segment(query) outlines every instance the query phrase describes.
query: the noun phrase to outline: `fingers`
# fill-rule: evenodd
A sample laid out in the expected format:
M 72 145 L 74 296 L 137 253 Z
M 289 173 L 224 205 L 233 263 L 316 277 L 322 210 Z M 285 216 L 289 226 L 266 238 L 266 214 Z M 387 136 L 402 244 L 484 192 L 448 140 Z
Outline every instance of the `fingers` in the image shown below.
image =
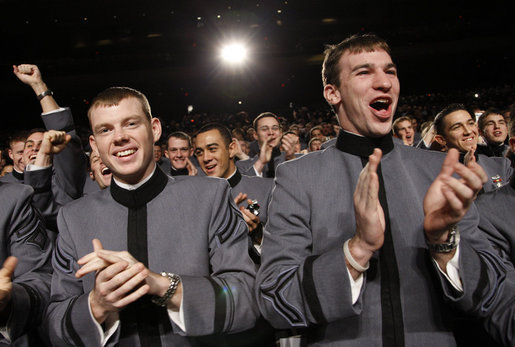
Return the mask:
M 104 249 L 102 244 L 100 240 L 98 239 L 93 239 L 92 242 L 94 250 L 95 251 L 101 250 Z
M 443 163 L 441 168 L 440 175 L 445 175 L 450 176 L 453 174 L 455 165 L 458 163 L 459 159 L 459 154 L 458 150 L 454 149 L 449 149 L 449 150 Z
M 0 277 L 5 277 L 12 278 L 14 272 L 17 264 L 18 263 L 18 259 L 17 258 L 13 256 L 9 256 L 4 262 L 2 267 L 0 270 Z
M 243 217 L 249 228 L 249 231 L 253 231 L 258 225 L 260 221 L 258 216 L 257 216 L 252 213 L 247 209 L 242 206 L 241 205 L 240 210 L 242 213 Z
M 67 143 L 67 139 L 68 137 L 68 142 L 71 138 L 71 136 L 66 134 L 66 132 L 62 131 L 50 130 L 44 133 L 44 135 L 47 140 L 54 145 L 64 144 Z
M 234 201 L 237 206 L 241 203 L 247 199 L 247 194 L 240 192 L 234 199 Z
M 91 253 L 89 254 L 94 256 L 93 257 L 87 261 L 82 261 L 85 258 L 81 258 L 82 262 L 77 262 L 80 264 L 85 264 L 76 272 L 75 277 L 80 278 L 84 276 L 89 273 L 94 272 L 100 271 L 105 268 L 113 264 L 98 257 L 97 257 L 96 253 Z

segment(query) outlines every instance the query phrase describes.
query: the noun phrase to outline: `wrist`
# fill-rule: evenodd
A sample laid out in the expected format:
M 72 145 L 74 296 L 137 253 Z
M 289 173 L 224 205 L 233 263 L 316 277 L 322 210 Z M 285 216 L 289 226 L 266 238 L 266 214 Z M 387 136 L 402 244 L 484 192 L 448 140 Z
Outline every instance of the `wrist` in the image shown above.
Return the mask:
M 90 306 L 91 312 L 94 318 L 99 324 L 103 324 L 106 319 L 107 319 L 108 315 L 108 311 L 99 303 L 97 302 L 93 289 L 93 291 L 90 292 L 89 297 Z
M 42 82 L 36 82 L 32 84 L 31 85 L 32 88 L 36 95 L 37 96 L 41 94 L 49 89 L 45 83 L 41 81 Z
M 368 268 L 368 264 L 370 259 L 373 255 L 374 251 L 364 245 L 362 241 L 358 237 L 354 236 L 354 237 L 346 241 L 346 245 L 347 251 L 344 250 L 346 254 L 347 262 L 354 268 L 360 272 L 364 272 Z M 357 263 L 355 267 L 353 264 L 354 262 Z

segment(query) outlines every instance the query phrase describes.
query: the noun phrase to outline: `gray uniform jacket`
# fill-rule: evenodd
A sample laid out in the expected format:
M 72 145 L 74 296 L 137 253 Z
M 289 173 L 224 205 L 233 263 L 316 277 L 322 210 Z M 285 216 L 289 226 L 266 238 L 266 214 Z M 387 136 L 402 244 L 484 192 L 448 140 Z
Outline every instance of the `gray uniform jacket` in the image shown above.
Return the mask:
M 338 144 L 323 151 L 314 152 L 280 165 L 278 169 L 262 246 L 262 263 L 256 279 L 257 298 L 261 313 L 276 328 L 309 328 L 305 337 L 307 344 L 339 346 L 382 346 L 381 265 L 377 252 L 372 258 L 357 302 L 353 305 L 349 278 L 342 247 L 345 241 L 354 236 L 356 228 L 353 201 L 353 193 L 364 163 L 360 156 L 339 150 Z M 391 143 L 391 137 L 381 140 L 390 143 L 391 151 L 384 149 L 381 164 L 391 232 L 398 270 L 400 306 L 403 317 L 403 329 L 405 346 L 453 346 L 455 341 L 446 317 L 449 313 L 441 294 L 442 288 L 446 299 L 457 307 L 470 312 L 486 308 L 488 304 L 476 299 L 492 296 L 500 289 L 505 265 L 494 255 L 494 251 L 477 229 L 478 213 L 473 208 L 459 224 L 461 233 L 459 266 L 464 292 L 457 293 L 436 270 L 425 243 L 423 228 L 423 199 L 430 185 L 439 172 L 444 154 Z M 343 141 L 344 146 L 357 150 L 364 144 L 352 139 Z M 364 161 L 373 150 L 372 145 L 364 156 Z
M 248 198 L 257 200 L 260 206 L 259 213 L 260 222 L 264 225 L 268 218 L 268 207 L 270 200 L 274 182 L 272 178 L 265 178 L 253 176 L 241 175 L 237 168 L 236 173 L 230 178 L 228 180 L 231 187 L 231 194 L 233 199 L 240 193 L 247 194 Z M 247 207 L 247 202 L 245 201 L 238 205 Z
M 2 264 L 8 256 L 14 256 L 18 258 L 18 263 L 14 273 L 13 280 L 11 314 L 7 321 L 7 326 L 13 345 L 20 346 L 29 345 L 29 338 L 27 334 L 30 330 L 34 331 L 39 324 L 50 297 L 51 263 L 52 246 L 47 235 L 44 224 L 39 214 L 32 206 L 33 189 L 23 185 L 0 182 L 0 195 L 2 199 L 0 206 L 0 225 L 1 229 L 0 238 L 1 243 L 0 254 L 0 260 Z M 9 341 L 0 335 L 0 345 L 10 345 Z
M 148 268 L 155 272 L 165 271 L 180 275 L 183 287 L 183 308 L 187 336 L 195 336 L 240 331 L 253 327 L 258 311 L 252 295 L 255 273 L 254 266 L 247 253 L 247 226 L 231 199 L 227 180 L 198 177 L 170 178 L 157 168 L 151 179 L 134 192 L 135 201 L 151 187 L 164 178 L 164 185 L 146 205 L 147 222 Z M 53 264 L 55 269 L 52 281 L 52 301 L 48 310 L 48 317 L 52 342 L 58 347 L 67 344 L 90 346 L 99 346 L 100 337 L 89 312 L 88 296 L 94 285 L 95 276 L 91 273 L 79 280 L 74 276 L 78 267 L 77 260 L 92 251 L 92 238 L 99 238 L 105 249 L 119 251 L 128 250 L 128 221 L 130 210 L 114 198 L 113 181 L 110 188 L 89 195 L 63 207 L 58 218 L 59 232 Z M 166 316 L 159 321 L 162 346 L 189 345 L 191 341 L 178 326 Z M 133 346 L 140 345 L 137 331 L 131 330 L 123 336 L 119 332 L 125 328 L 122 320 L 117 332 L 107 341 L 107 345 Z M 118 187 L 117 191 L 129 192 Z
M 513 176 L 508 184 L 497 190 L 487 193 L 479 195 L 476 203 L 480 216 L 480 222 L 479 226 L 481 230 L 485 232 L 490 241 L 498 248 L 501 255 L 515 264 L 515 176 Z
M 257 176 L 253 167 L 254 163 L 259 159 L 259 153 L 252 158 L 245 160 L 236 161 L 236 165 L 242 174 L 248 176 Z M 277 149 L 274 149 L 272 160 L 274 165 L 273 168 L 276 169 L 278 165 L 285 161 L 285 153 L 281 152 Z M 270 176 L 269 172 L 270 163 L 266 163 L 263 169 L 262 177 L 268 178 L 272 178 L 275 176 Z
M 18 180 L 11 176 L 4 176 L 6 181 L 13 181 L 31 186 L 35 190 L 34 199 L 34 206 L 40 210 L 49 229 L 56 231 L 56 224 L 57 214 L 60 207 L 69 202 L 82 196 L 83 188 L 87 172 L 86 169 L 86 158 L 83 152 L 80 138 L 76 132 L 73 119 L 72 114 L 69 108 L 65 108 L 50 114 L 43 115 L 42 119 L 47 130 L 53 130 L 66 131 L 72 138 L 64 150 L 54 156 L 52 167 L 40 170 L 30 171 L 25 171 L 23 180 Z M 50 191 L 53 194 L 45 194 Z
M 485 192 L 493 191 L 504 185 L 508 183 L 513 173 L 513 169 L 511 166 L 510 160 L 506 158 L 496 157 L 489 157 L 485 155 L 479 154 L 477 156 L 477 162 L 482 166 L 486 173 L 488 177 L 488 181 L 484 184 L 483 188 Z

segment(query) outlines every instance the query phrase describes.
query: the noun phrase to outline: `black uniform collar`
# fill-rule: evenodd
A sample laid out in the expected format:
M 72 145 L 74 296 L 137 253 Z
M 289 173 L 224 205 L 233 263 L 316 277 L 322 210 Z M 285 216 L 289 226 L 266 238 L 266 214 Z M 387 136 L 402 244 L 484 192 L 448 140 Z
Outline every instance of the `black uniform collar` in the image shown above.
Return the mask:
M 21 173 L 13 169 L 12 173 L 15 178 L 20 181 L 23 181 L 24 179 L 24 173 Z
M 171 171 L 170 172 L 171 176 L 176 176 L 187 175 L 189 174 L 187 168 L 177 169 L 171 167 Z
M 383 155 L 388 153 L 395 147 L 390 133 L 382 137 L 372 138 L 361 136 L 342 130 L 340 130 L 336 143 L 336 148 L 344 152 L 363 157 L 367 157 L 372 154 L 375 148 L 382 149 Z
M 242 177 L 238 169 L 236 169 L 235 173 L 229 178 L 227 180 L 229 183 L 231 188 L 233 188 L 240 182 Z
M 157 168 L 151 178 L 140 187 L 134 190 L 126 190 L 117 185 L 114 179 L 111 181 L 110 190 L 113 199 L 119 203 L 129 208 L 136 208 L 146 204 L 158 195 L 166 186 L 168 179 L 166 175 L 162 171 Z

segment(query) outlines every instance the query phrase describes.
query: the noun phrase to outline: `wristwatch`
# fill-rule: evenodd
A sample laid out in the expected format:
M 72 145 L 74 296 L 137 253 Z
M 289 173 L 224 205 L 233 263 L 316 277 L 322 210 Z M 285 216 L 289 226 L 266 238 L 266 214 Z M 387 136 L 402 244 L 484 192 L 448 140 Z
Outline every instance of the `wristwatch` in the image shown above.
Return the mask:
M 172 297 L 176 290 L 181 280 L 179 276 L 175 274 L 171 273 L 161 272 L 161 276 L 166 277 L 169 279 L 170 283 L 168 288 L 164 295 L 159 297 L 160 296 L 155 296 L 152 298 L 152 302 L 157 305 L 162 307 L 166 307 L 167 305 L 168 300 Z
M 440 253 L 448 253 L 455 249 L 459 245 L 460 236 L 459 231 L 457 225 L 452 225 L 448 233 L 448 238 L 444 243 L 438 244 L 429 243 L 426 237 L 426 243 L 428 247 L 431 252 Z

